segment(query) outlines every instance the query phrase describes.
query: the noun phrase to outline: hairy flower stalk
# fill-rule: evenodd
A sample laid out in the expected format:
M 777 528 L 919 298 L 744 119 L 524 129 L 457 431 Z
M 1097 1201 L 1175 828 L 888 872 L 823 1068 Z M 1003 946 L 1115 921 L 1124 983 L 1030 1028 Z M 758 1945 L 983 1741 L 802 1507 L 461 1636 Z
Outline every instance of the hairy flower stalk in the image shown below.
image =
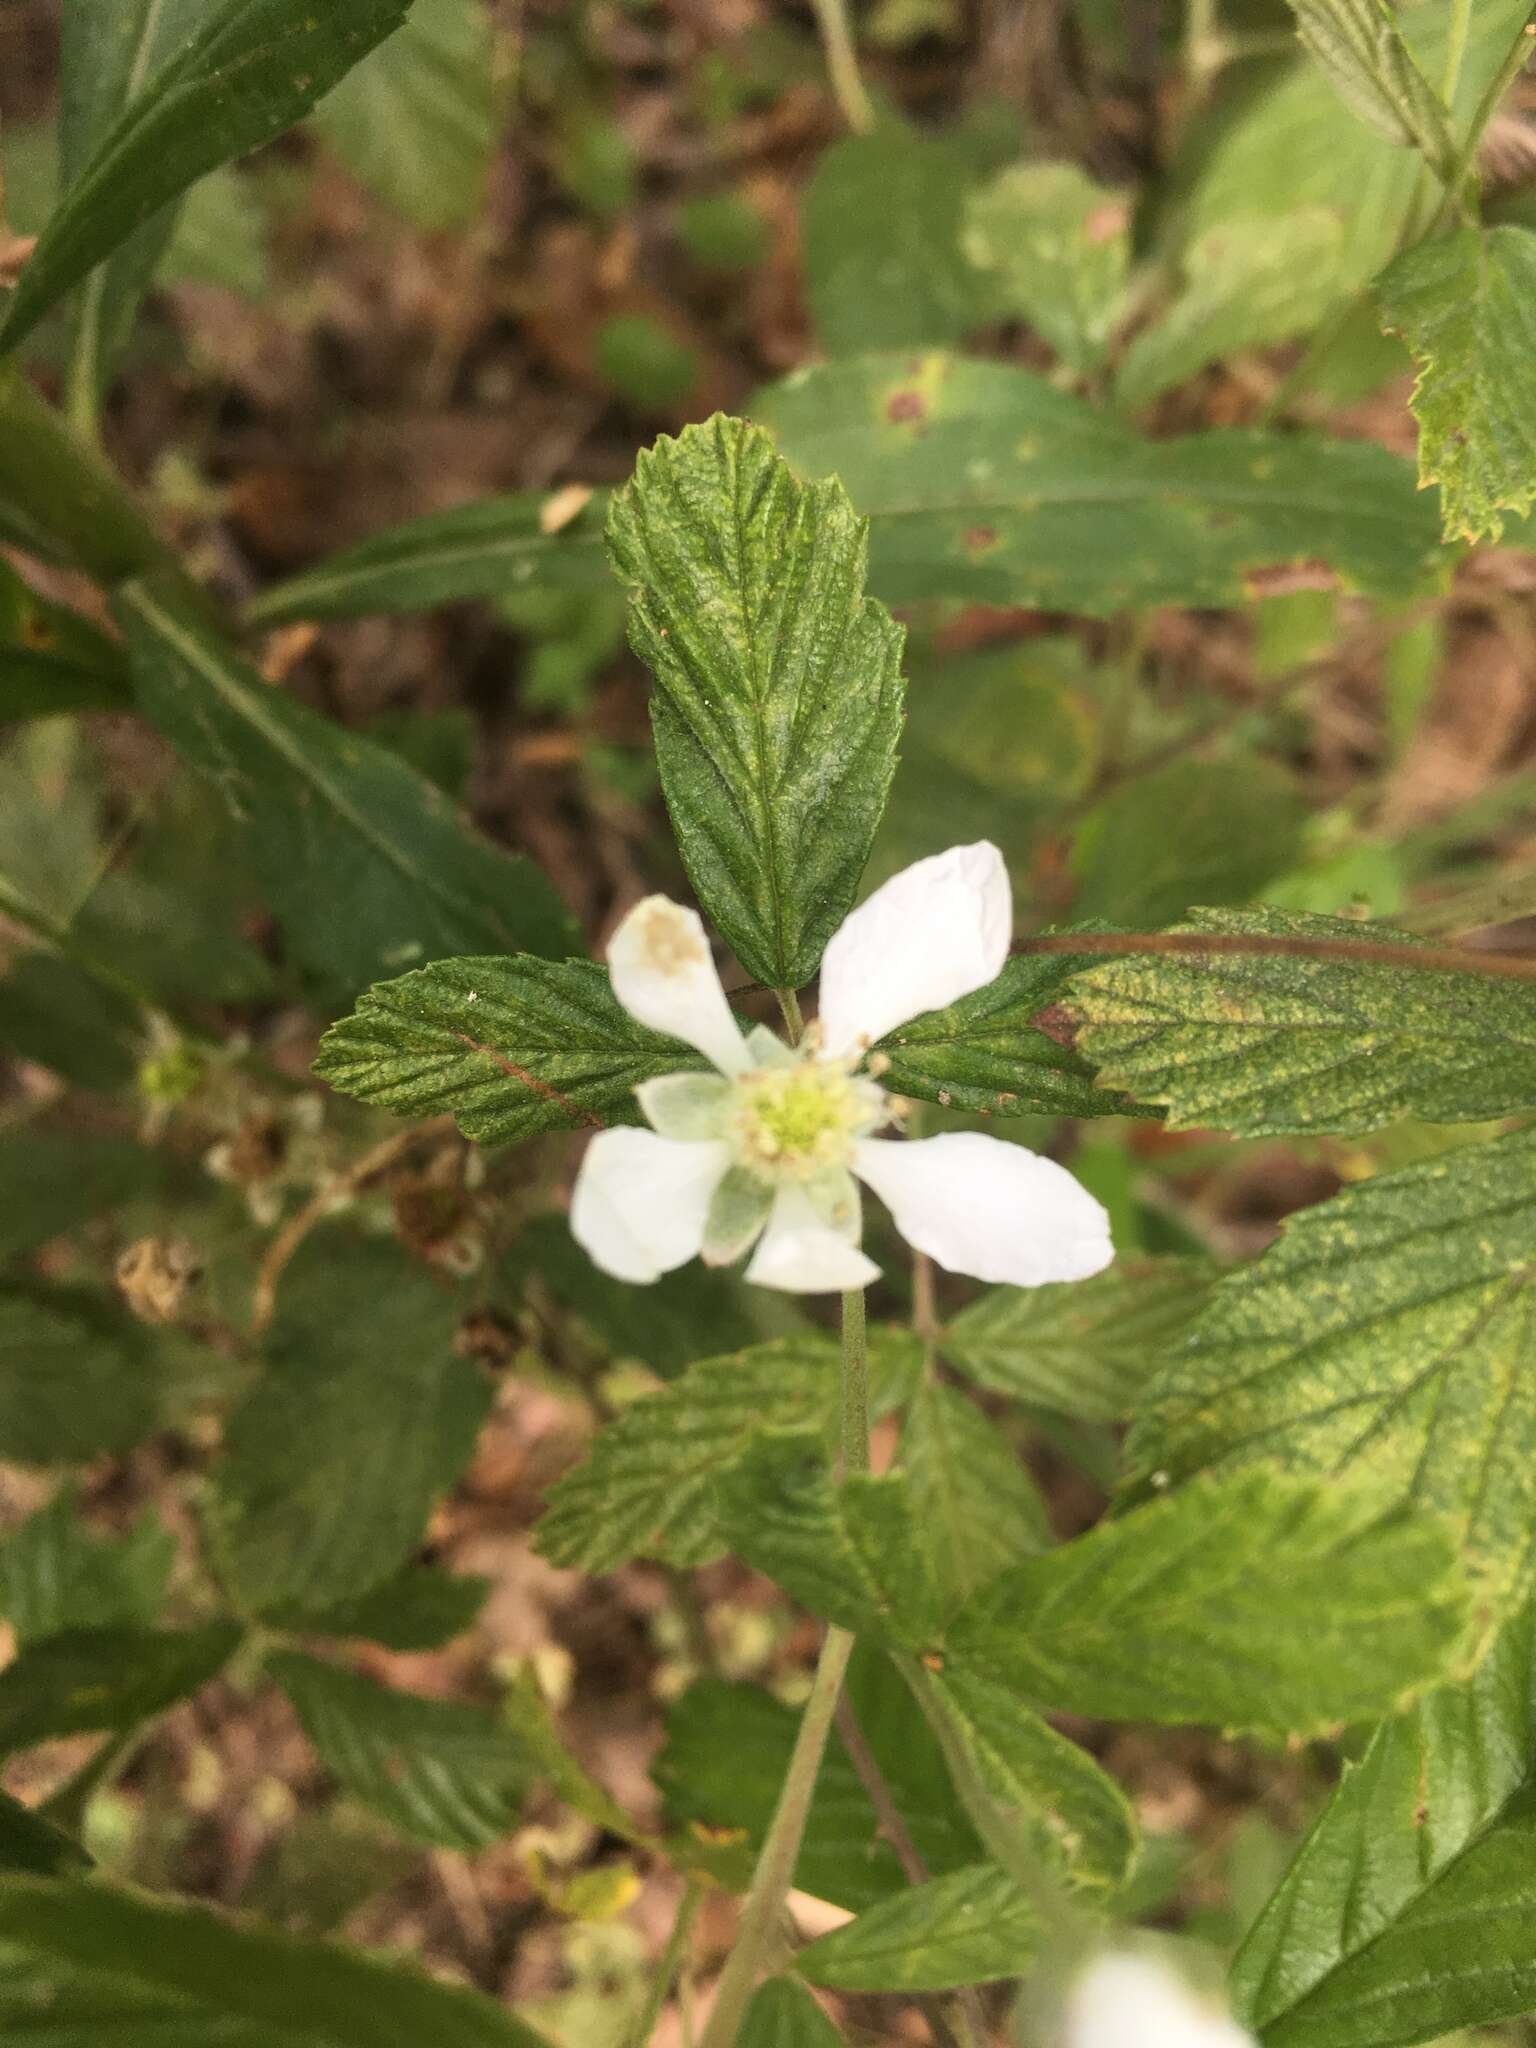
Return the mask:
M 876 1043 L 916 1016 L 948 1005 L 995 980 L 1007 957 L 1013 914 L 1007 872 L 997 849 L 984 841 L 917 862 L 878 889 L 834 934 L 821 964 L 819 1017 L 793 1048 L 762 1025 L 743 1033 L 726 1000 L 698 915 L 660 896 L 639 903 L 614 933 L 608 954 L 615 996 L 636 1019 L 699 1049 L 716 1070 L 662 1076 L 636 1090 L 650 1128 L 604 1131 L 586 1153 L 573 1197 L 571 1228 L 596 1264 L 617 1277 L 645 1284 L 695 1256 L 721 1266 L 751 1254 L 745 1277 L 757 1284 L 797 1292 L 861 1290 L 880 1272 L 863 1250 L 861 1182 L 882 1198 L 907 1242 L 949 1270 L 994 1282 L 1030 1285 L 1088 1277 L 1112 1257 L 1106 1212 L 1061 1167 L 1016 1145 L 969 1131 L 906 1142 L 876 1134 L 900 1123 L 900 1105 L 879 1085 L 887 1063 Z

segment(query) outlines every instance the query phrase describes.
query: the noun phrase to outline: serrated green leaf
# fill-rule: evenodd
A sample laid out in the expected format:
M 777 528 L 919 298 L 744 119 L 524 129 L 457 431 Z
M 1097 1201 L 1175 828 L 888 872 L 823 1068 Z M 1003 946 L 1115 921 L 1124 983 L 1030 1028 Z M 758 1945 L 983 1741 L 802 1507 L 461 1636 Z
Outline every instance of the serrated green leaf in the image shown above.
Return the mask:
M 59 170 L 66 197 L 87 173 L 99 148 L 155 84 L 158 75 L 192 34 L 206 9 L 202 0 L 80 0 L 61 16 Z M 173 229 L 176 208 L 169 203 L 153 211 L 87 279 L 74 312 L 70 349 L 70 382 L 91 407 L 98 403 L 129 335 L 140 302 Z
M 923 1014 L 889 1033 L 874 1049 L 891 1063 L 882 1080 L 891 1092 L 961 1109 L 1003 1116 L 1043 1113 L 1082 1116 L 1125 1114 L 1129 1106 L 1118 1096 L 1094 1085 L 1088 1067 L 1071 1048 L 1037 1027 L 1036 1019 L 1053 1008 L 1079 965 L 1071 956 L 1020 955 L 1009 960 L 995 981 L 944 1009 Z
M 931 1378 L 925 1379 L 907 1410 L 901 1440 L 901 1459 L 911 1509 L 923 1533 L 924 1546 L 946 1608 L 955 1606 L 1007 1565 L 1050 1546 L 1052 1538 L 1044 1503 L 1018 1452 L 973 1401 L 959 1391 Z
M 1086 1281 L 1022 1289 L 1001 1287 L 990 1290 L 963 1309 L 942 1334 L 939 1345 L 946 1360 L 976 1384 L 1031 1406 L 1092 1423 L 1114 1423 L 1127 1418 L 1139 1390 L 1173 1340 L 1183 1333 L 1208 1292 L 1215 1273 L 1201 1259 L 1171 1258 L 1123 1261 Z
M 412 1565 L 372 1588 L 321 1610 L 282 1609 L 272 1617 L 275 1624 L 298 1634 L 342 1638 L 361 1638 L 400 1653 L 440 1648 L 472 1627 L 492 1588 L 486 1577 L 449 1571 L 434 1565 Z
M 1139 1850 L 1139 1832 L 1132 1806 L 1119 1787 L 1084 1750 L 1049 1725 L 1005 1685 L 955 1659 L 923 1673 L 923 1693 L 937 1707 L 941 1739 L 961 1746 L 970 1771 L 956 1774 L 961 1786 L 973 1775 L 987 1798 L 987 1814 L 974 1816 L 991 1853 L 1022 1873 L 1034 1873 L 1044 1858 L 1072 1885 L 1101 1893 L 1118 1890 L 1130 1874 Z
M 442 230 L 467 223 L 482 202 L 496 140 L 495 50 L 492 20 L 483 0 L 415 0 L 402 29 L 365 58 L 316 110 L 314 124 L 329 149 L 352 175 L 410 222 L 425 230 Z
M 757 1988 L 743 2017 L 737 2040 L 737 2048 L 847 2048 L 843 2036 L 808 1990 L 792 1979 L 780 1977 L 770 1979 Z
M 1474 975 L 1437 973 L 1348 960 L 1238 954 L 1126 956 L 1078 975 L 1065 1000 L 1080 1023 L 1077 1046 L 1107 1084 L 1168 1108 L 1171 1127 L 1215 1127 L 1249 1135 L 1369 1131 L 1406 1115 L 1434 1122 L 1477 1121 L 1536 1106 L 1536 989 Z M 1196 911 L 1182 930 L 1331 942 L 1414 945 L 1413 935 L 1382 926 L 1263 908 L 1252 911 Z
M 652 1767 L 672 1824 L 691 1829 L 743 1831 L 739 1889 L 750 1881 L 753 1857 L 771 1819 L 794 1739 L 798 1715 L 760 1689 L 711 1679 L 694 1684 L 668 1712 L 666 1746 Z M 973 1864 L 986 1853 L 956 1799 L 936 1738 L 886 1656 L 869 1648 L 855 1649 L 846 1689 L 860 1727 L 926 1867 L 937 1876 Z M 796 1887 L 855 1911 L 902 1891 L 908 1882 L 835 1731 L 820 1772 L 795 1876 Z
M 49 221 L 12 297 L 0 334 L 0 348 L 13 349 L 61 297 L 206 172 L 268 141 L 299 119 L 348 69 L 403 22 L 410 0 L 333 0 L 321 11 L 310 0 L 221 0 L 131 98 L 127 95 Z M 155 11 L 134 0 L 137 13 L 152 24 Z
M 64 2011 L 89 1996 L 100 2031 L 63 2034 L 47 2048 L 82 2048 L 105 2037 L 131 2048 L 158 2048 L 179 2021 L 188 2041 L 229 2048 L 422 2048 L 547 2048 L 543 2041 L 502 2005 L 480 1994 L 340 1945 L 300 1940 L 253 1922 L 229 1921 L 204 1908 L 76 1881 L 9 1878 L 0 1883 L 0 1943 L 36 1967 L 32 1985 L 58 1984 Z M 9 1987 L 0 1987 L 0 2016 L 17 1978 L 11 1973 Z M 148 2029 L 151 2018 L 162 2025 L 158 2036 Z
M 72 1734 L 126 1730 L 199 1689 L 221 1669 L 241 1639 L 239 1625 L 220 1623 L 189 1632 L 122 1628 L 67 1629 L 27 1648 L 0 1675 L 0 1753 L 9 1753 L 38 1742 Z
M 1380 1494 L 1448 1518 L 1482 1601 L 1493 1609 L 1519 1595 L 1536 1541 L 1536 1475 L 1526 1444 L 1536 1420 L 1531 1372 L 1531 1234 L 1536 1215 L 1536 1131 L 1521 1131 L 1367 1181 L 1290 1220 L 1279 1241 L 1257 1263 L 1229 1277 L 1144 1394 L 1127 1450 L 1134 1472 L 1174 1478 L 1264 1457 L 1299 1473 L 1368 1479 Z
M 416 611 L 465 599 L 503 597 L 523 586 L 588 593 L 612 593 L 613 583 L 601 540 L 609 501 L 602 491 L 549 532 L 541 521 L 551 494 L 539 492 L 491 497 L 389 528 L 262 593 L 245 608 L 248 623 L 262 629 L 294 620 L 339 618 Z
M 1010 167 L 968 200 L 963 247 L 973 264 L 997 276 L 999 298 L 1009 311 L 1021 315 L 1071 369 L 1087 375 L 1102 364 L 1119 313 L 1129 267 L 1131 207 L 1127 196 L 1099 184 L 1070 163 L 1030 163 Z
M 801 223 L 807 299 L 821 344 L 829 355 L 957 341 L 992 316 L 997 295 L 961 249 L 966 199 L 975 178 L 970 154 L 954 136 L 928 134 L 889 122 L 872 133 L 845 137 L 820 154 L 803 194 Z
M 260 1379 L 228 1421 L 208 1514 L 216 1567 L 232 1596 L 248 1612 L 311 1611 L 368 1592 L 393 1576 L 418 1541 L 432 1504 L 466 1465 L 489 1404 L 490 1388 L 470 1364 L 454 1355 L 456 1304 L 422 1268 L 408 1264 L 393 1244 L 347 1239 L 334 1232 L 313 1238 L 286 1273 Z
M 696 1364 L 668 1387 L 627 1407 L 595 1436 L 585 1461 L 551 1487 L 534 1545 L 551 1563 L 591 1571 L 609 1571 L 636 1555 L 656 1556 L 682 1568 L 705 1563 L 728 1547 L 715 1502 L 716 1482 L 742 1457 L 757 1430 L 817 1423 L 830 1435 L 838 1392 L 837 1350 L 833 1341 L 818 1334 L 766 1344 Z
M 1301 852 L 1306 809 L 1294 779 L 1265 758 L 1248 753 L 1219 763 L 1188 758 L 1124 783 L 1087 814 L 1079 829 L 1071 860 L 1078 884 L 1073 909 L 1080 920 L 1106 919 L 1137 930 L 1183 916 L 1193 903 L 1242 903 L 1295 863 Z
M 1536 1968 L 1527 1934 L 1532 1900 L 1536 1898 L 1536 1769 L 1536 1670 L 1530 1609 L 1514 1618 L 1471 1679 L 1433 1692 L 1412 1712 L 1381 1727 L 1358 1765 L 1346 1765 L 1343 1780 L 1242 1946 L 1234 1970 L 1234 1991 L 1242 2013 L 1270 2048 L 1390 2048 L 1526 2013 L 1536 1998 Z
M 154 1346 L 146 1330 L 99 1297 L 75 1290 L 39 1289 L 0 1294 L 0 1456 L 20 1463 L 44 1465 L 80 1461 L 103 1452 L 127 1450 L 153 1432 L 162 1419 L 162 1391 L 155 1368 Z
M 1389 1713 L 1445 1669 L 1468 1615 L 1449 1532 L 1435 1520 L 1383 1521 L 1381 1494 L 1259 1470 L 1199 1481 L 1042 1556 L 1011 1568 L 974 1596 L 948 1629 L 948 1653 L 1047 1708 L 1112 1719 L 1207 1723 L 1236 1729 L 1315 1733 L 1331 1723 Z
M 839 483 L 799 486 L 761 429 L 720 415 L 640 454 L 633 480 L 612 500 L 607 532 L 614 568 L 630 588 L 629 639 L 655 677 L 652 720 L 662 785 L 684 862 L 701 902 L 750 975 L 770 986 L 796 989 L 812 979 L 827 941 L 849 910 L 890 787 L 901 720 L 901 630 L 863 590 L 868 540 Z
M 1385 0 L 1290 0 L 1301 39 L 1325 72 L 1334 89 L 1359 119 L 1389 143 L 1417 149 L 1442 177 L 1450 171 L 1455 158 L 1446 108 L 1421 72 Z
M 1041 1925 L 1020 1885 L 996 1865 L 983 1864 L 935 1878 L 867 1909 L 852 1922 L 817 1939 L 796 1953 L 795 1969 L 811 1983 L 824 1988 L 868 1992 L 913 1992 L 938 1991 L 1025 1974 L 1038 1943 Z
M 791 1596 L 822 1617 L 864 1637 L 920 1649 L 938 1632 L 941 1593 L 902 1476 L 857 1474 L 834 1482 L 820 1431 L 763 1431 L 717 1483 L 717 1509 L 728 1546 L 749 1565 L 775 1579 Z
M 0 1788 L 0 1872 L 44 1876 L 63 1876 L 89 1867 L 92 1859 L 74 1840 Z M 0 2019 L 4 2018 L 5 2000 L 0 1991 Z
M 529 1775 L 529 1760 L 513 1736 L 491 1714 L 464 1703 L 413 1696 L 308 1657 L 284 1653 L 268 1659 L 268 1672 L 289 1698 L 322 1763 L 349 1792 L 406 1836 L 434 1845 L 471 1852 L 485 1848 L 512 1831 L 521 1809 Z
M 366 991 L 353 1014 L 331 1027 L 322 1040 L 314 1071 L 342 1092 L 416 1119 L 452 1110 L 466 1137 L 492 1144 L 515 1142 L 542 1132 L 642 1121 L 634 1090 L 645 1079 L 705 1066 L 694 1050 L 634 1022 L 615 1000 L 606 970 L 585 961 L 548 962 L 524 955 L 442 960 Z
M 383 974 L 445 955 L 518 949 L 547 954 L 568 950 L 575 933 L 546 878 L 531 862 L 503 854 L 469 830 L 439 791 L 392 753 L 271 689 L 244 663 L 149 583 L 127 586 L 118 599 L 141 709 L 244 822 L 253 862 L 297 955 L 329 986 L 362 987 Z
M 123 1539 L 98 1538 L 82 1521 L 77 1489 L 65 1484 L 47 1505 L 30 1516 L 0 1547 L 0 1612 L 22 1645 L 65 1631 L 151 1623 L 163 1605 L 176 1550 L 174 1535 L 148 1512 Z
M 1120 361 L 1114 384 L 1118 403 L 1134 410 L 1208 366 L 1244 351 L 1307 335 L 1322 325 L 1337 300 L 1346 229 L 1339 213 L 1329 207 L 1299 207 L 1278 221 L 1259 215 L 1225 220 L 1191 240 L 1180 258 L 1180 289 L 1167 310 L 1132 340 Z
M 1484 231 L 1469 227 L 1409 250 L 1392 264 L 1377 284 L 1380 316 L 1386 330 L 1400 334 L 1418 362 L 1419 374 L 1411 403 L 1420 428 L 1419 467 L 1421 485 L 1439 484 L 1446 538 L 1500 539 L 1506 511 L 1523 518 L 1536 502 L 1536 383 L 1531 374 L 1531 302 L 1536 289 L 1536 233 L 1509 224 Z
M 1215 432 L 1152 442 L 1040 378 L 1009 364 L 934 354 L 878 356 L 803 370 L 756 396 L 752 408 L 803 476 L 837 475 L 870 525 L 872 587 L 902 603 L 946 599 L 1097 614 L 1162 604 L 1228 606 L 1255 594 L 1270 571 L 1322 561 L 1345 589 L 1404 595 L 1422 588 L 1438 547 L 1433 515 L 1414 492 L 1409 467 L 1374 445 L 1252 431 Z

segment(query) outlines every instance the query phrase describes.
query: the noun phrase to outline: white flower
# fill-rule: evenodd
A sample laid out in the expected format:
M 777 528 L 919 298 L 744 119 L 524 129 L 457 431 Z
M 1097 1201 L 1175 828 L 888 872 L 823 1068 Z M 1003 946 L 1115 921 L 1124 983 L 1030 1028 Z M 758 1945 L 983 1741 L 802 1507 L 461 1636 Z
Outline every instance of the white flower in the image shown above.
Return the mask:
M 759 1284 L 803 1293 L 863 1288 L 879 1274 L 861 1248 L 860 1179 L 886 1203 L 906 1240 L 947 1269 L 989 1281 L 1028 1285 L 1085 1278 L 1113 1257 L 1106 1213 L 1064 1169 L 1013 1144 L 969 1132 L 910 1142 L 874 1137 L 896 1114 L 878 1082 L 871 1044 L 912 1017 L 947 1005 L 995 980 L 1007 959 L 1012 897 L 1001 855 L 985 841 L 923 860 L 896 875 L 850 915 L 829 943 L 820 970 L 820 1018 L 794 1050 L 763 1026 L 743 1035 L 724 995 L 698 915 L 658 895 L 637 904 L 615 932 L 608 951 L 614 994 L 637 1021 L 699 1048 L 718 1071 L 654 1078 L 636 1090 L 650 1128 L 601 1132 L 585 1154 L 570 1208 L 573 1233 L 600 1269 L 645 1284 L 701 1253 L 708 1264 L 728 1264 L 757 1245 L 745 1277 Z
M 1068 2002 L 1064 2048 L 1257 2048 L 1250 2035 L 1161 1964 L 1129 1953 L 1109 1953 L 1096 1960 L 1074 1986 Z

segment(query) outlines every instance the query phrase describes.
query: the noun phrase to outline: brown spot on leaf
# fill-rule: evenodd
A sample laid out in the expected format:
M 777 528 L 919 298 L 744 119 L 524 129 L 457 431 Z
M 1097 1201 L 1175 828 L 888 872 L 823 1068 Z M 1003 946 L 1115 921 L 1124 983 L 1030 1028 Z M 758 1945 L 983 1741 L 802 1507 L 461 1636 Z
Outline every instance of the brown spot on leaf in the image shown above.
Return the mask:
M 20 638 L 25 646 L 38 651 L 47 650 L 54 645 L 56 637 L 55 630 L 51 622 L 44 614 L 27 609 L 22 615 L 20 622 Z
M 1046 1006 L 1030 1019 L 1032 1026 L 1059 1045 L 1069 1050 L 1076 1050 L 1079 1027 L 1078 1019 L 1061 1003 L 1053 1003 Z
M 998 537 L 996 528 L 986 525 L 977 525 L 966 529 L 963 538 L 966 549 L 972 553 L 983 552 L 997 545 Z
M 901 390 L 893 394 L 887 402 L 886 411 L 887 419 L 893 423 L 900 423 L 925 419 L 927 410 L 926 403 L 921 393 L 914 390 Z

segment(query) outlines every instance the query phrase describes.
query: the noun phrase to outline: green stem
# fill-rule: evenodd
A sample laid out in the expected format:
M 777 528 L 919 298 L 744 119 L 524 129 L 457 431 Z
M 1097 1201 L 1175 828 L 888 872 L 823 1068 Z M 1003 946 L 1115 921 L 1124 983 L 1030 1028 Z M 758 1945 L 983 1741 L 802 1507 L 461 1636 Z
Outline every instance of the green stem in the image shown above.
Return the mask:
M 1448 113 L 1453 109 L 1467 43 L 1472 12 L 1472 0 L 1453 0 L 1447 50 L 1441 85 L 1441 96 Z
M 699 2048 L 733 2048 L 742 2017 L 777 1935 L 854 1640 L 850 1631 L 828 1627 L 775 1811 L 761 1850 L 735 1942 L 718 1985 L 715 2002 Z M 852 1290 L 842 1296 L 842 1417 L 840 1469 L 844 1474 L 869 1470 L 867 1351 L 864 1295 Z
M 862 80 L 845 0 L 812 0 L 825 51 L 830 82 L 844 118 L 855 133 L 868 133 L 875 124 L 875 111 Z
M 869 1400 L 865 1298 L 862 1290 L 851 1290 L 842 1295 L 842 1311 L 840 1472 L 845 1476 L 869 1471 Z
M 804 1033 L 804 1023 L 796 991 L 788 988 L 777 988 L 775 992 L 791 1044 L 798 1045 Z
M 699 2048 L 733 2048 L 743 2015 L 776 1934 L 780 1914 L 790 1888 L 816 1782 L 854 1640 L 849 1632 L 832 1626 L 826 1634 L 788 1768 L 742 1916 L 738 1936 L 720 1980 L 714 2005 Z
M 693 1926 L 704 1895 L 704 1885 L 697 1880 L 689 1879 L 668 1942 L 658 1965 L 644 2009 L 627 2037 L 627 2048 L 647 2048 L 675 1982 L 684 1963 Z
M 1506 93 L 1529 61 L 1536 33 L 1536 9 L 1533 9 L 1479 103 L 1447 180 L 1445 199 L 1431 232 L 1441 227 L 1460 210 L 1467 210 L 1464 189 L 1473 172 L 1484 133 L 1498 111 Z

